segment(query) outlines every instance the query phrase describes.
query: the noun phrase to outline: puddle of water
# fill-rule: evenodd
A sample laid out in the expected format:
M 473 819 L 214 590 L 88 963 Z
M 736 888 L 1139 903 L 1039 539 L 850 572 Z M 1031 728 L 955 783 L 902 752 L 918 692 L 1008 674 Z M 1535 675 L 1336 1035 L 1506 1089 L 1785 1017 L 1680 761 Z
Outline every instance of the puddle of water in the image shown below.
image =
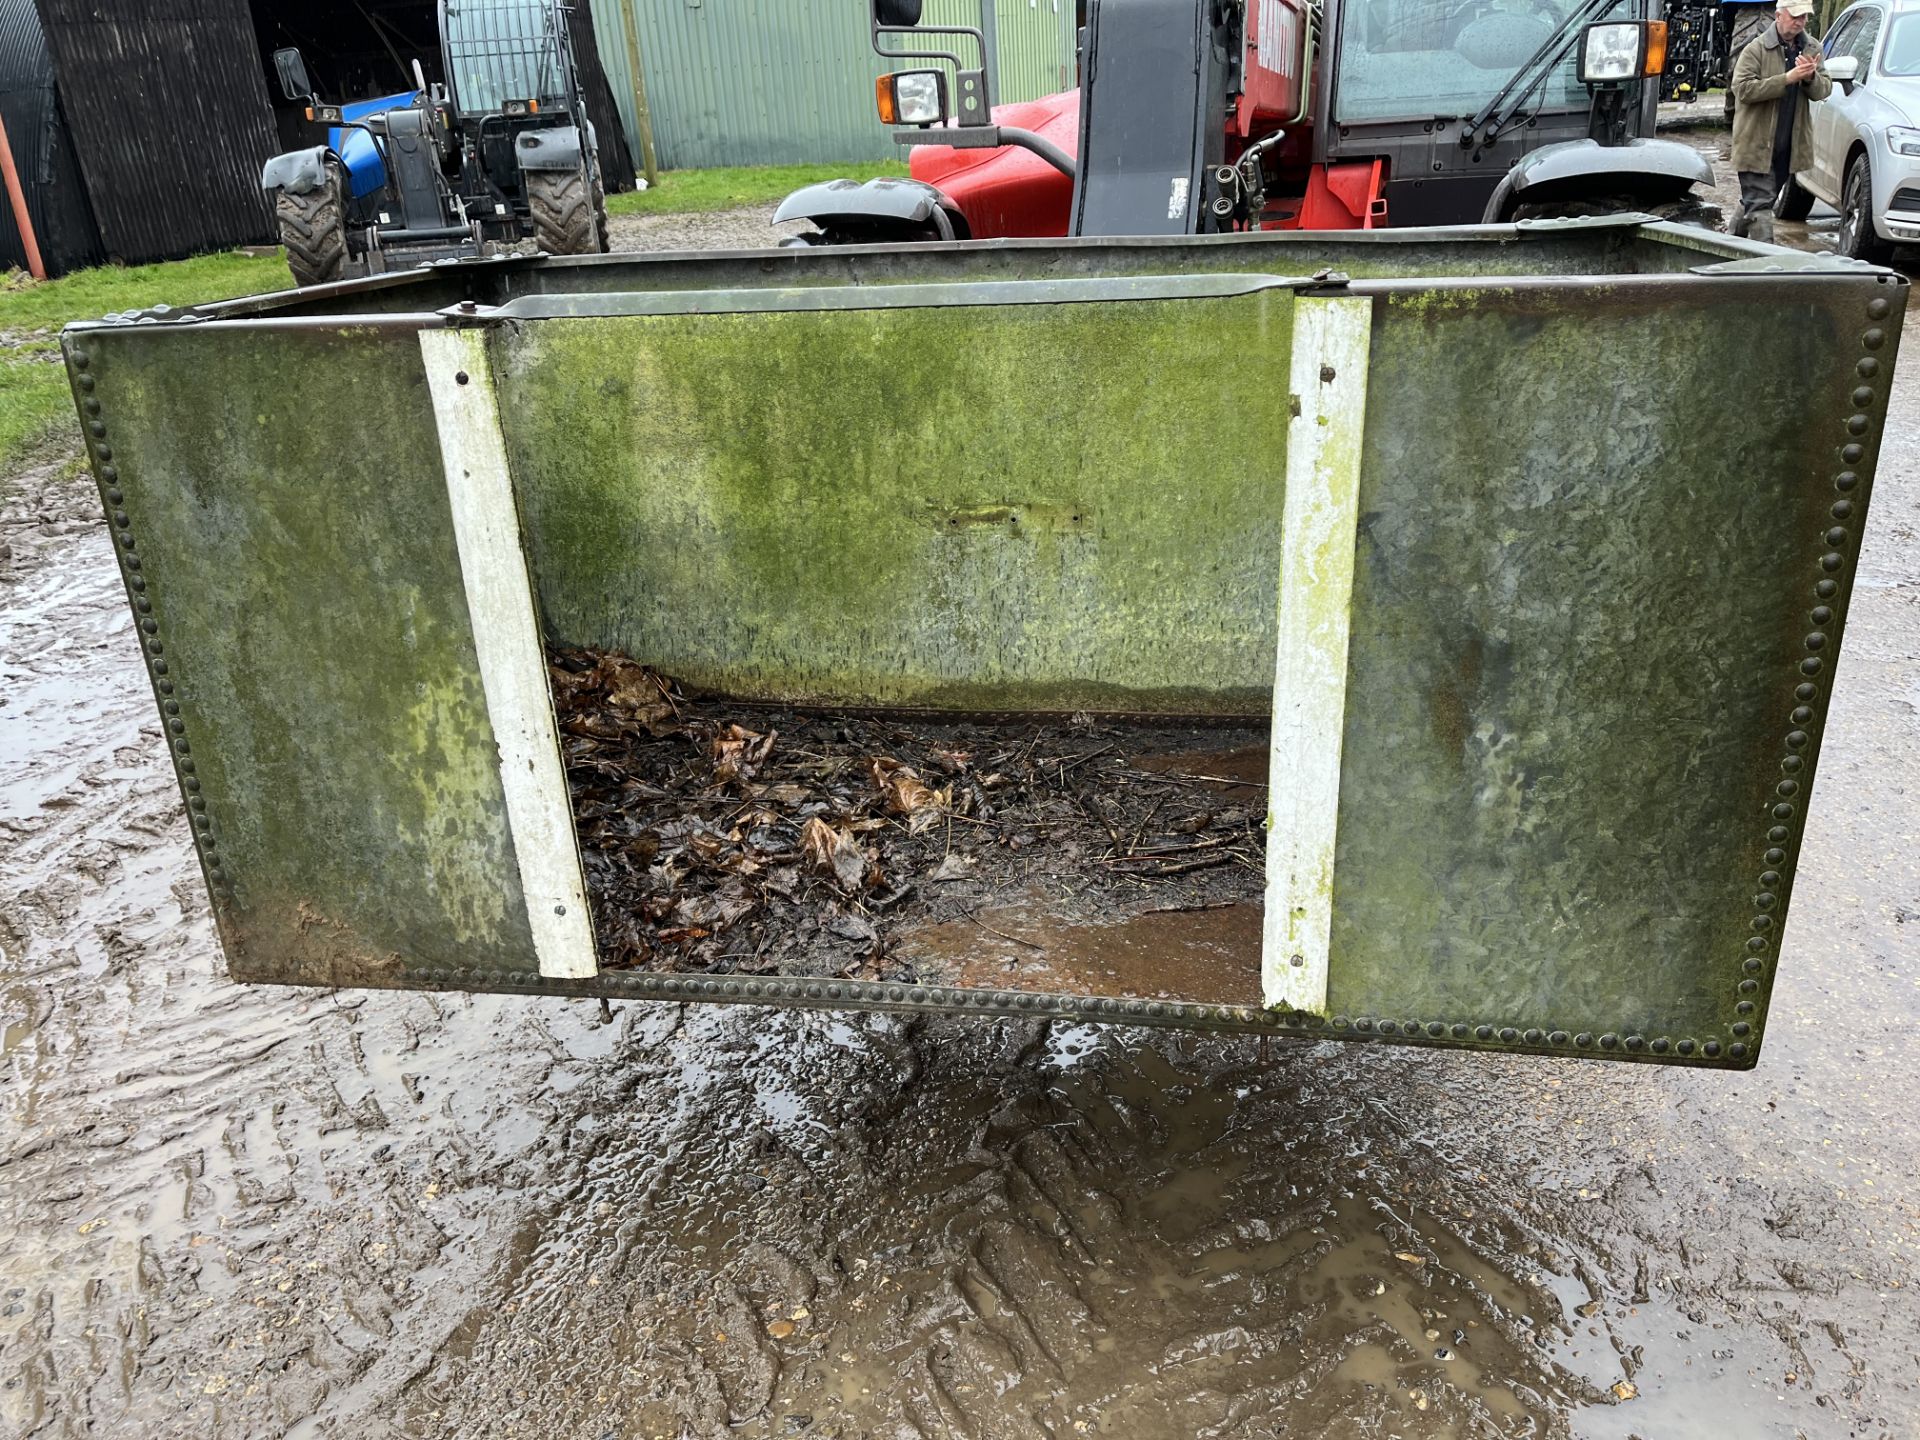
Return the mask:
M 1245 746 L 1219 750 L 1195 750 L 1183 752 L 1130 756 L 1128 762 L 1138 768 L 1205 783 L 1230 803 L 1263 803 L 1270 772 L 1270 753 L 1264 746 Z
M 970 988 L 1028 990 L 1088 996 L 1186 1000 L 1214 1004 L 1259 1005 L 1262 906 L 1254 901 L 1203 909 L 1150 911 L 1111 925 L 1068 924 L 1036 902 L 985 910 L 976 920 L 946 922 L 901 932 L 894 953 L 912 962 L 930 982 Z

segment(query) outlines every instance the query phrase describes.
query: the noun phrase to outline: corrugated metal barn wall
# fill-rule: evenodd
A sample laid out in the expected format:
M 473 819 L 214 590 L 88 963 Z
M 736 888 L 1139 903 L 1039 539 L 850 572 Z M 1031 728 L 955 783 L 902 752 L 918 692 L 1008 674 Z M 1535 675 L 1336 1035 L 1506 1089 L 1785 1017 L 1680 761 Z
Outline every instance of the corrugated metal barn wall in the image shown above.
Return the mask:
M 996 74 L 997 98 L 1001 103 L 1028 100 L 1069 89 L 1074 85 L 1075 7 L 1073 0 L 996 0 L 994 9 L 998 63 Z M 923 24 L 978 25 L 980 10 L 979 0 L 927 0 Z M 962 55 L 971 65 L 972 57 L 963 49 Z M 930 43 L 912 48 L 940 48 Z
M 640 154 L 634 111 L 630 38 L 638 47 L 660 167 L 664 168 L 881 160 L 903 155 L 874 114 L 872 83 L 882 63 L 870 49 L 865 0 L 590 0 L 599 48 L 637 160 Z M 1073 83 L 1074 0 L 994 0 L 998 34 L 1000 100 L 1025 100 L 1067 88 Z M 925 23 L 977 23 L 980 0 L 928 0 Z
M 104 255 L 71 140 L 60 113 L 52 61 L 33 0 L 0 0 L 0 106 L 39 249 L 50 276 L 100 262 Z M 26 255 L 10 206 L 0 204 L 0 265 L 26 267 Z
M 261 163 L 277 149 L 263 71 L 246 0 L 39 0 L 40 13 L 59 78 L 62 103 L 84 171 L 86 187 L 107 257 L 134 264 L 274 237 L 271 214 L 258 184 Z

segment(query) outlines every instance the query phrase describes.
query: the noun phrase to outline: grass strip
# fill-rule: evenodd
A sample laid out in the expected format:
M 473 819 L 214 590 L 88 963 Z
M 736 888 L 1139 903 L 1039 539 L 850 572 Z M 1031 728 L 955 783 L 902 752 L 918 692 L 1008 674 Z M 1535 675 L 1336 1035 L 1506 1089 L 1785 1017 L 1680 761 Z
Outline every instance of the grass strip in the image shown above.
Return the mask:
M 647 189 L 608 197 L 608 211 L 614 215 L 651 215 L 705 213 L 760 205 L 772 206 L 803 185 L 843 178 L 861 181 L 882 176 L 906 176 L 908 167 L 901 161 L 784 166 L 728 167 L 660 172 L 657 183 Z
M 67 322 L 164 303 L 179 307 L 286 288 L 292 283 L 285 262 L 276 256 L 254 256 L 235 251 L 140 266 L 103 266 L 82 270 L 48 282 L 34 283 L 14 273 L 0 288 L 0 471 L 8 468 L 53 433 L 74 424 L 74 413 L 64 369 L 58 358 L 57 330 Z

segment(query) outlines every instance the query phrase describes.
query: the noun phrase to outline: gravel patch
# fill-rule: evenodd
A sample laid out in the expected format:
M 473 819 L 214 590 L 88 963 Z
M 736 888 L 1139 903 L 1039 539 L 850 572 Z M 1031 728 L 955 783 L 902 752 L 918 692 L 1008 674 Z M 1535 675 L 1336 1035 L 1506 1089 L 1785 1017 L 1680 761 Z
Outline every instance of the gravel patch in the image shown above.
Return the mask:
M 774 226 L 771 222 L 773 206 L 751 206 L 729 210 L 697 214 L 611 216 L 609 225 L 611 248 L 618 252 L 656 252 L 686 250 L 732 250 L 777 247 L 783 237 L 801 233 L 810 227 L 803 221 Z

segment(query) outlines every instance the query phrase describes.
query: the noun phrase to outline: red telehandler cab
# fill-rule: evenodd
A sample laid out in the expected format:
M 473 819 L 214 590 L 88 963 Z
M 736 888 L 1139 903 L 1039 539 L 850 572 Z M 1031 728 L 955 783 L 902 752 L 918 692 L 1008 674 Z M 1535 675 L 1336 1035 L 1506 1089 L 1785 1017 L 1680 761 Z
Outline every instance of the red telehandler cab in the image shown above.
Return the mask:
M 1652 137 L 1667 35 L 1652 0 L 1285 0 L 1086 0 L 1077 89 L 1020 104 L 994 105 L 994 49 L 983 27 L 921 25 L 921 0 L 869 0 L 873 49 L 888 61 L 916 66 L 881 76 L 875 86 L 880 117 L 911 150 L 911 180 L 833 181 L 795 191 L 775 218 L 814 222 L 805 244 L 1034 236 L 1203 234 L 1260 229 L 1330 230 L 1443 225 L 1640 210 L 1685 220 L 1713 215 L 1691 192 L 1712 179 L 1710 162 L 1693 147 Z M 902 49 L 903 38 L 951 49 Z

